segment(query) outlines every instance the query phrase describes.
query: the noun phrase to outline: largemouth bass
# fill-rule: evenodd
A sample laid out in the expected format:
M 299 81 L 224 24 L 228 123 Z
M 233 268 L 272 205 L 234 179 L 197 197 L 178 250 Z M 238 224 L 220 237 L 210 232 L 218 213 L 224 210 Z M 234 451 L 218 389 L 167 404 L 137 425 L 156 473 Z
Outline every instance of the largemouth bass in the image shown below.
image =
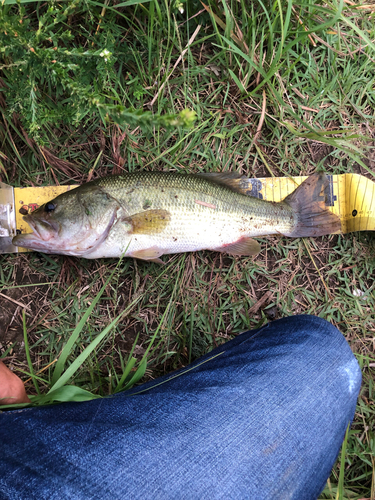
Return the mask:
M 160 261 L 160 255 L 194 251 L 206 249 L 237 255 L 256 255 L 260 250 L 260 245 L 252 237 L 276 234 L 292 237 L 319 236 L 339 231 L 341 227 L 340 219 L 328 210 L 325 201 L 325 193 L 328 181 L 325 175 L 318 173 L 311 176 L 281 202 L 273 203 L 239 193 L 241 177 L 231 174 L 202 174 L 196 175 L 160 172 L 137 172 L 98 179 L 62 194 L 24 217 L 34 233 L 17 235 L 13 240 L 14 245 L 48 253 L 71 255 L 87 258 L 114 257 L 126 256 L 151 261 Z

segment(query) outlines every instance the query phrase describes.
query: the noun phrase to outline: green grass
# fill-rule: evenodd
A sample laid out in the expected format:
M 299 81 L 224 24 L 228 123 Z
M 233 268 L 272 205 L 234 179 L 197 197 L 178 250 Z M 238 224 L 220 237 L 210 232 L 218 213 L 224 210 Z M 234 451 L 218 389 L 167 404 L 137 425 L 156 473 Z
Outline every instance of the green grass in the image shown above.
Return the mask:
M 25 1 L 21 5 L 5 0 L 0 11 L 0 108 L 0 180 L 18 186 L 78 183 L 104 174 L 145 169 L 188 171 L 236 171 L 251 176 L 307 175 L 320 167 L 331 173 L 358 172 L 375 179 L 374 6 L 361 9 L 344 2 L 241 2 L 186 1 L 181 15 L 178 2 L 127 2 L 127 6 L 106 5 L 89 0 L 59 2 L 48 11 L 46 3 Z M 375 238 L 369 232 L 312 239 L 261 238 L 262 253 L 254 259 L 230 257 L 208 252 L 166 257 L 164 267 L 126 259 L 92 261 L 36 254 L 0 256 L 0 292 L 26 306 L 24 324 L 21 305 L 3 300 L 7 334 L 1 340 L 0 352 L 23 378 L 36 403 L 51 401 L 52 386 L 59 382 L 60 398 L 103 396 L 134 383 L 141 374 L 146 380 L 183 366 L 242 331 L 264 324 L 269 318 L 301 313 L 316 314 L 338 326 L 350 343 L 363 369 L 363 385 L 353 426 L 348 435 L 345 453 L 338 461 L 321 498 L 375 498 L 374 334 L 375 330 Z M 268 291 L 268 301 L 259 309 L 253 307 Z M 27 362 L 23 340 L 24 326 L 27 334 Z M 357 288 L 366 293 L 363 299 L 352 294 Z M 101 55 L 106 48 L 112 55 Z

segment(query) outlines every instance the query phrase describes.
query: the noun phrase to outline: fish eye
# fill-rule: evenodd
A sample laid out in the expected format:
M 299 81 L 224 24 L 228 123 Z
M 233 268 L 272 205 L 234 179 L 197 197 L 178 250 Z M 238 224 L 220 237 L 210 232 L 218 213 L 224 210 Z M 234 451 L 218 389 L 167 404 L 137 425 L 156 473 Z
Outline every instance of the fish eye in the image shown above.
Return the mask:
M 56 206 L 54 203 L 50 202 L 49 202 L 45 204 L 45 209 L 44 207 L 45 212 L 51 212 L 55 210 Z

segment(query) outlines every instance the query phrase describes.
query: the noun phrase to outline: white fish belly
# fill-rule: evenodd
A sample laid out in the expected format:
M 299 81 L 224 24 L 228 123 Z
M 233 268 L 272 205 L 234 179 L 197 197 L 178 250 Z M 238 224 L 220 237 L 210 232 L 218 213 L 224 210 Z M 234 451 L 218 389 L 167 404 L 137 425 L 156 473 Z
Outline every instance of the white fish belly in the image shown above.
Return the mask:
M 129 234 L 129 225 L 115 224 L 105 241 L 93 252 L 84 256 L 88 258 L 131 256 L 133 253 L 152 248 L 160 250 L 160 255 L 195 251 L 207 249 L 212 250 L 219 249 L 236 242 L 245 237 L 254 237 L 281 232 L 282 227 L 275 227 L 275 220 L 259 219 L 254 220 L 248 215 L 241 216 L 234 220 L 230 220 L 227 214 L 211 214 L 211 219 L 204 213 L 200 216 L 183 213 L 173 217 L 167 227 L 158 234 Z

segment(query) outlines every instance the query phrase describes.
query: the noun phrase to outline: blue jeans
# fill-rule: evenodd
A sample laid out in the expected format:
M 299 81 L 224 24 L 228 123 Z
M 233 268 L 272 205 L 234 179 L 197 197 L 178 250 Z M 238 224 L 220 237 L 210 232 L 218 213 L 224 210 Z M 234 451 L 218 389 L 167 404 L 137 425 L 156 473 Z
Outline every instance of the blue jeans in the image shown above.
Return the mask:
M 348 425 L 353 417 L 361 381 L 359 366 L 342 334 L 333 326 L 320 318 L 311 316 L 297 316 L 278 320 L 257 330 L 244 333 L 180 371 L 116 396 L 80 403 L 71 403 L 0 413 L 0 499 L 56 499 L 257 499 L 316 499 L 323 488 L 337 456 Z

